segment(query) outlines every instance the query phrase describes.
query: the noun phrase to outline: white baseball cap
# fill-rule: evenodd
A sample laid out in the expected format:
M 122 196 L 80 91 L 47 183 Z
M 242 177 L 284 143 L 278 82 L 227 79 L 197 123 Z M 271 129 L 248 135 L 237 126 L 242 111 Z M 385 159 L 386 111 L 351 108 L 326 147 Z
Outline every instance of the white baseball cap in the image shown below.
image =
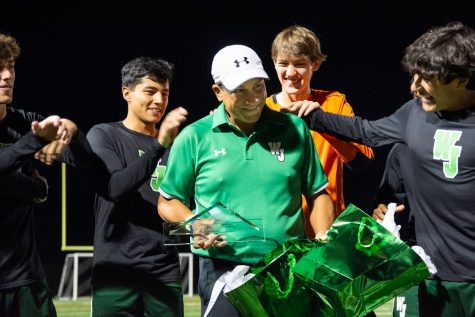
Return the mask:
M 244 45 L 231 45 L 223 48 L 213 58 L 211 73 L 216 84 L 222 84 L 228 91 L 233 91 L 245 81 L 256 78 L 269 79 L 268 75 L 264 70 L 261 60 L 254 50 Z

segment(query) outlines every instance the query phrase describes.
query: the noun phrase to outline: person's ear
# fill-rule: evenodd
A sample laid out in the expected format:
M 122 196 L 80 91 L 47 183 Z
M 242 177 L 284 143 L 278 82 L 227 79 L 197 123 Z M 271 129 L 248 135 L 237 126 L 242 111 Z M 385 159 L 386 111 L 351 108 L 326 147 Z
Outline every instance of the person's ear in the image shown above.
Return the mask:
M 314 72 L 318 70 L 321 64 L 320 62 L 314 62 L 313 65 L 312 69 Z
M 222 95 L 223 91 L 222 87 L 221 86 L 217 84 L 213 84 L 212 87 L 212 89 L 216 96 L 219 102 L 223 101 Z
M 132 101 L 131 100 L 131 95 L 130 97 L 131 92 L 129 88 L 125 86 L 123 86 L 122 89 L 122 94 L 124 99 L 128 102 Z

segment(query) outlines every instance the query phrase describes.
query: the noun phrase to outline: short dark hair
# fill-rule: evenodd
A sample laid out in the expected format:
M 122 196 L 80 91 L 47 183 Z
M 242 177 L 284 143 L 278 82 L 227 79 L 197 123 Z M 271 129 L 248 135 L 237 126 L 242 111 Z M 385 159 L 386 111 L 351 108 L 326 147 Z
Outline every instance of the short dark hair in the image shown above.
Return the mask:
M 146 77 L 160 83 L 170 83 L 173 75 L 173 64 L 162 59 L 156 59 L 149 57 L 138 57 L 128 62 L 123 66 L 121 71 L 122 77 L 122 85 L 133 89 L 134 87 L 142 81 L 142 79 Z
M 473 29 L 459 22 L 451 22 L 444 26 L 434 27 L 414 41 L 413 43 L 406 48 L 405 55 L 402 61 L 403 68 L 412 75 L 416 73 L 428 79 L 439 79 L 445 83 L 449 83 L 456 78 L 462 78 L 469 79 L 468 89 L 475 89 L 475 80 L 474 76 L 475 66 L 475 33 Z

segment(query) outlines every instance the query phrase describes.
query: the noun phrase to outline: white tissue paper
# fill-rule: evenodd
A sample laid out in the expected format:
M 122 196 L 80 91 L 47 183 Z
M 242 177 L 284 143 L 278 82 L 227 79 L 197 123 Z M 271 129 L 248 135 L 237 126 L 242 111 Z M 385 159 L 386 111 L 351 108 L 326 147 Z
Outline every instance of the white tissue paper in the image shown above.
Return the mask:
M 251 273 L 246 274 L 249 270 L 250 266 L 242 265 L 237 265 L 232 272 L 224 277 L 225 285 L 223 291 L 225 293 L 229 292 L 237 288 L 242 285 L 255 276 L 255 274 Z
M 388 210 L 385 215 L 384 219 L 382 222 L 378 220 L 382 225 L 396 237 L 401 238 L 399 233 L 401 226 L 396 224 L 394 220 L 395 211 L 396 207 L 396 203 L 389 203 L 388 206 Z M 417 253 L 427 266 L 428 269 L 431 274 L 436 274 L 437 270 L 435 266 L 428 255 L 427 255 L 422 247 L 416 245 L 412 247 L 413 251 Z
M 429 255 L 427 255 L 422 247 L 415 245 L 416 246 L 412 246 L 412 250 L 416 252 L 426 264 L 428 269 L 431 274 L 433 274 L 437 273 L 437 270 L 435 266 L 431 260 Z
M 400 233 L 399 233 L 401 226 L 396 224 L 394 219 L 396 207 L 396 203 L 389 203 L 388 205 L 388 209 L 382 222 L 378 220 L 378 222 L 382 224 L 385 228 L 398 238 L 400 238 Z

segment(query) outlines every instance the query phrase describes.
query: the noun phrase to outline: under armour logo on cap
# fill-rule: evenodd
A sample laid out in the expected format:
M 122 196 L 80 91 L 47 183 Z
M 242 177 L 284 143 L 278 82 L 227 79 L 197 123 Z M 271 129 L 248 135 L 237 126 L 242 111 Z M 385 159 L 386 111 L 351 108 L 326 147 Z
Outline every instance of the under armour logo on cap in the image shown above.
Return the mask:
M 240 63 L 245 62 L 247 64 L 249 64 L 248 58 L 246 57 L 242 57 L 244 58 L 240 61 L 236 59 L 234 62 L 236 65 L 236 67 L 240 67 Z
M 257 78 L 262 79 L 269 79 L 269 78 L 263 67 L 261 60 L 254 50 L 244 45 L 231 45 L 223 48 L 213 58 L 211 73 L 215 83 L 223 85 L 228 91 L 234 91 L 239 86 L 248 80 Z

